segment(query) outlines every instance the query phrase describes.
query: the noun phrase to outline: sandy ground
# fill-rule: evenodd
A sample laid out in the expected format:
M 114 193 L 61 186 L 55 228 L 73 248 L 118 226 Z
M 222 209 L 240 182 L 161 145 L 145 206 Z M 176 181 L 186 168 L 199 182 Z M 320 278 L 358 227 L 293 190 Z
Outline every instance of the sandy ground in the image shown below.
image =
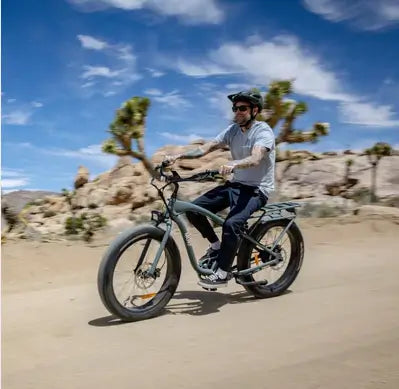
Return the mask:
M 206 292 L 196 285 L 196 276 L 191 270 L 185 256 L 182 276 L 178 291 L 162 316 L 142 322 L 122 324 L 109 315 L 101 303 L 96 290 L 97 269 L 107 241 L 97 241 L 90 246 L 72 242 L 54 243 L 10 242 L 2 247 L 2 388 L 11 389 L 38 388 L 42 389 L 85 388 L 248 388 L 349 388 L 399 388 L 399 225 L 384 221 L 371 221 L 359 223 L 345 223 L 321 219 L 299 221 L 305 238 L 306 250 L 302 271 L 288 293 L 273 299 L 255 300 L 234 282 L 222 292 Z M 197 238 L 196 245 L 199 253 L 207 246 Z

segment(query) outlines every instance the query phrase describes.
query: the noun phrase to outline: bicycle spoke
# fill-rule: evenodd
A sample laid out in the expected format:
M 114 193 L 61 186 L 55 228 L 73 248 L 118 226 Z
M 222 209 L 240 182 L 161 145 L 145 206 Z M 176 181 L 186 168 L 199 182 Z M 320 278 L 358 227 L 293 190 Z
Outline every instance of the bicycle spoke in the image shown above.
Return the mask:
M 282 261 L 274 265 L 267 266 L 258 272 L 253 275 L 254 280 L 259 281 L 267 280 L 269 285 L 277 282 L 284 272 L 288 264 L 291 253 L 291 245 L 289 236 L 286 232 L 282 238 L 280 243 L 276 247 L 281 250 Z M 266 232 L 266 233 L 260 241 L 260 243 L 269 248 L 273 247 L 276 241 L 280 236 L 284 229 L 280 227 L 276 227 Z M 259 261 L 257 264 L 254 260 L 251 264 L 251 268 L 252 267 L 259 265 Z M 253 250 L 251 257 L 255 257 L 254 256 L 257 250 Z
M 152 269 L 152 262 L 155 257 L 160 245 L 158 241 L 143 238 L 137 241 L 122 254 L 114 271 L 114 286 L 115 296 L 120 303 L 127 308 L 139 307 L 147 303 L 156 296 L 161 289 L 165 277 L 161 275 L 167 270 L 167 261 L 164 253 L 161 255 L 154 274 L 147 273 Z

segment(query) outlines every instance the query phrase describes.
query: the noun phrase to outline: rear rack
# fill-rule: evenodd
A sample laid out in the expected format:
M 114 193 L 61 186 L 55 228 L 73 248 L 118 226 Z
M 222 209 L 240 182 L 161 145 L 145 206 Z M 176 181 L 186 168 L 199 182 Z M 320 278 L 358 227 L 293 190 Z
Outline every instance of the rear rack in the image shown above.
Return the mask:
M 260 209 L 249 218 L 252 219 L 258 219 L 255 224 L 256 226 L 259 222 L 264 223 L 271 220 L 292 219 L 296 218 L 296 208 L 303 206 L 301 203 L 291 202 L 276 202 L 278 203 L 273 203 L 266 205 Z
M 302 204 L 294 202 L 280 202 L 276 203 L 272 203 L 261 208 L 261 210 L 263 210 L 267 212 L 286 210 L 302 206 Z

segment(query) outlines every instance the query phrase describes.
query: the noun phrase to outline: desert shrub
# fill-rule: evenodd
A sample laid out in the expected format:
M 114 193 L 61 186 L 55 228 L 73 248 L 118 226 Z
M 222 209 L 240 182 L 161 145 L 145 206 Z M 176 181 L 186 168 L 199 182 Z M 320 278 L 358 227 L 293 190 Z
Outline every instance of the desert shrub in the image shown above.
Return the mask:
M 351 194 L 350 198 L 360 204 L 368 204 L 370 203 L 371 193 L 370 189 L 368 188 L 359 188 Z
M 68 235 L 75 235 L 80 233 L 83 227 L 83 222 L 81 218 L 79 217 L 71 216 L 73 217 L 68 217 L 65 222 L 65 233 Z
M 66 219 L 65 226 L 65 233 L 68 235 L 81 235 L 84 241 L 90 242 L 97 231 L 103 228 L 106 224 L 106 219 L 98 213 L 82 213 L 79 217 L 75 216 L 70 217 Z

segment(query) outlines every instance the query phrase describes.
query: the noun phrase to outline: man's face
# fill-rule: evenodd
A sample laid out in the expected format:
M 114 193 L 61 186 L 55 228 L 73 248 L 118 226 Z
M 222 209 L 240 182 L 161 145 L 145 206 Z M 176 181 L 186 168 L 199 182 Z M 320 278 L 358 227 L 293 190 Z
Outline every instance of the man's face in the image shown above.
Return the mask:
M 232 108 L 234 113 L 234 122 L 238 124 L 239 125 L 243 125 L 248 122 L 251 118 L 251 107 L 248 103 L 244 102 L 238 102 L 234 104 Z

